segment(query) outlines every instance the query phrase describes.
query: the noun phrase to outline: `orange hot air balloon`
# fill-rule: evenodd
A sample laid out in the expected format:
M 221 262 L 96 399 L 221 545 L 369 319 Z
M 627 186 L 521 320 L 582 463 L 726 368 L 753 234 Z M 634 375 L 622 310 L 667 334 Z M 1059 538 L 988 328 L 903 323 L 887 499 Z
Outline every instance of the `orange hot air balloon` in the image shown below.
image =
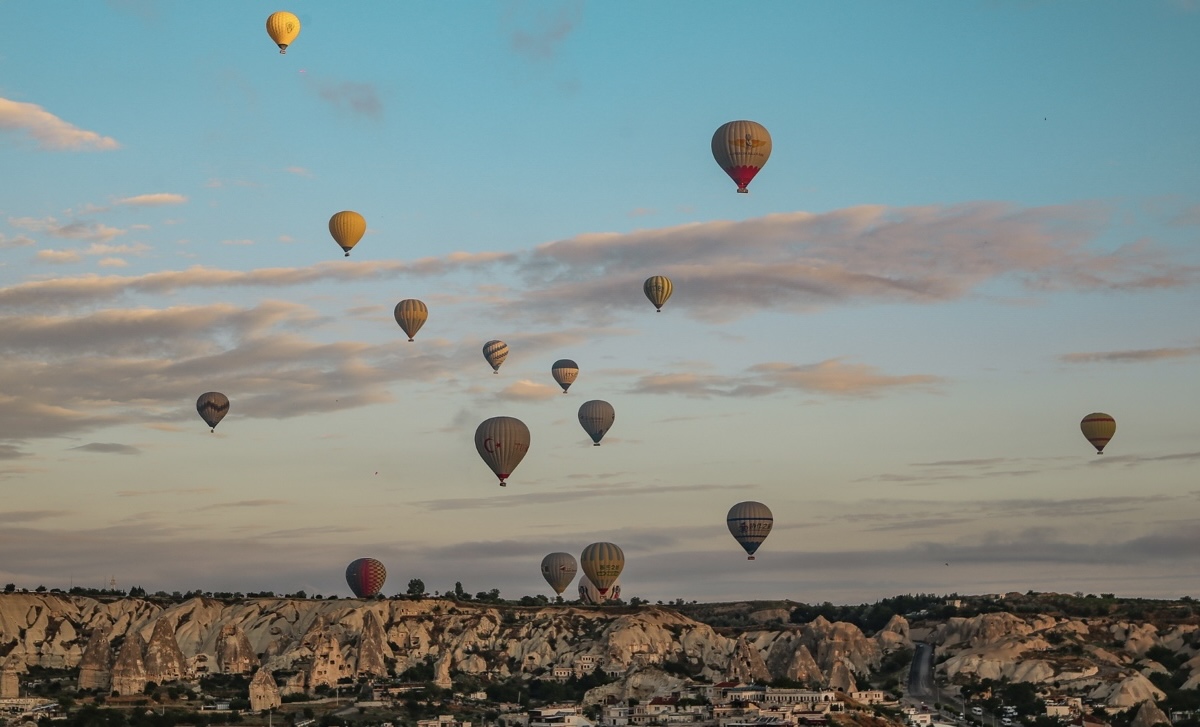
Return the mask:
M 364 235 L 366 230 L 365 217 L 354 211 L 346 210 L 334 214 L 330 219 L 328 225 L 329 231 L 334 240 L 344 252 L 346 257 L 349 257 L 351 249 L 359 242 Z
M 1105 447 L 1114 435 L 1116 430 L 1116 423 L 1113 417 L 1104 413 L 1096 412 L 1085 416 L 1080 423 L 1081 430 L 1086 439 L 1096 448 L 1097 454 L 1102 454 Z
M 745 120 L 727 122 L 717 129 L 712 138 L 711 147 L 714 158 L 721 168 L 737 183 L 737 193 L 748 193 L 747 186 L 766 163 L 771 153 L 772 147 L 771 137 L 766 128 L 757 122 Z

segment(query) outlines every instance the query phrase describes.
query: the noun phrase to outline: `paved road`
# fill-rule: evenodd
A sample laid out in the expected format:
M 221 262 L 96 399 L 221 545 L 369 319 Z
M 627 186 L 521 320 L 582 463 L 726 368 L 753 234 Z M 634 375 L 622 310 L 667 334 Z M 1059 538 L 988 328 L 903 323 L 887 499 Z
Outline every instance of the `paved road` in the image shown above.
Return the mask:
M 933 646 L 927 643 L 920 642 L 915 645 L 913 659 L 911 664 L 907 687 L 907 692 L 910 697 L 923 698 L 927 699 L 934 697 L 933 680 Z

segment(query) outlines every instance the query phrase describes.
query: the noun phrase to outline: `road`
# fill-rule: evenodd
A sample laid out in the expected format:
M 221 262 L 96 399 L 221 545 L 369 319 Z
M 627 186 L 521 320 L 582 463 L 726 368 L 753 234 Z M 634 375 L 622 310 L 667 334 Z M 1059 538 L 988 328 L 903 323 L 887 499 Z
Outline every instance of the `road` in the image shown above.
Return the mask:
M 933 669 L 934 651 L 932 645 L 922 642 L 915 644 L 913 659 L 911 664 L 907 687 L 907 694 L 911 697 L 923 699 L 930 699 L 934 697 Z

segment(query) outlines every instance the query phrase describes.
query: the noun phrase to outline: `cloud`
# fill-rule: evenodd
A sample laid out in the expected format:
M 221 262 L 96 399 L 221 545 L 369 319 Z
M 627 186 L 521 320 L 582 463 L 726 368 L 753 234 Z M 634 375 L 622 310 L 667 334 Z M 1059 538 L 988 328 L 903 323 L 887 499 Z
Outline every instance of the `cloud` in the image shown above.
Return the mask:
M 554 12 L 544 11 L 534 13 L 530 23 L 532 27 L 513 29 L 510 34 L 510 45 L 515 52 L 535 61 L 549 61 L 555 57 L 561 45 L 577 26 L 582 18 L 583 6 L 580 1 L 555 7 Z
M 222 509 L 249 508 L 270 507 L 289 504 L 287 500 L 269 499 L 254 499 L 215 504 L 199 508 L 202 511 L 208 511 Z
M 137 206 L 142 207 L 176 205 L 187 203 L 188 199 L 185 195 L 170 193 L 153 193 L 129 197 L 118 200 L 115 204 L 125 206 Z
M 325 79 L 317 79 L 309 75 L 305 76 L 308 87 L 314 91 L 318 97 L 336 108 L 348 110 L 355 114 L 366 116 L 375 119 L 383 118 L 383 106 L 376 89 L 374 85 L 366 83 Z
M 36 244 L 33 239 L 23 235 L 19 235 L 15 237 L 9 237 L 0 232 L 0 249 L 31 246 Z
M 1093 352 L 1071 353 L 1061 355 L 1059 359 L 1064 362 L 1076 364 L 1083 363 L 1133 363 L 1192 357 L 1200 354 L 1200 344 L 1186 347 L 1169 347 L 1150 349 L 1139 349 Z
M 36 252 L 36 259 L 52 263 L 73 263 L 78 262 L 81 258 L 77 251 L 67 250 L 57 250 L 47 249 Z
M 225 245 L 234 246 L 249 246 L 254 244 L 254 241 L 249 239 L 238 239 L 236 240 L 223 240 L 221 244 Z
M 43 233 L 62 238 L 105 242 L 126 232 L 97 222 L 77 221 L 61 225 L 54 217 L 39 219 L 27 218 L 10 218 L 9 222 L 14 226 L 31 231 Z
M 314 177 L 313 173 L 304 167 L 294 166 L 285 167 L 285 171 L 291 174 L 303 177 L 310 178 Z
M 1170 220 L 1170 223 L 1177 226 L 1196 226 L 1200 225 L 1200 202 L 1189 206 L 1180 212 Z M 1200 5 L 1200 0 L 1197 0 L 1197 4 Z
M 631 482 L 609 482 L 602 485 L 580 487 L 569 490 L 540 492 L 527 494 L 508 493 L 492 498 L 482 498 L 478 497 L 421 501 L 413 504 L 432 511 L 447 510 L 508 508 L 516 507 L 538 506 L 605 497 L 633 497 L 643 495 L 675 495 L 686 492 L 711 491 L 723 491 L 731 489 L 729 485 L 647 485 Z
M 879 373 L 877 369 L 868 365 L 847 363 L 840 359 L 831 359 L 813 364 L 764 363 L 750 367 L 744 374 L 737 376 L 711 375 L 688 373 L 643 375 L 631 387 L 630 392 L 641 394 L 673 394 L 702 398 L 718 396 L 751 397 L 771 395 L 783 390 L 795 390 L 836 396 L 869 397 L 876 396 L 887 390 L 904 387 L 931 390 L 943 381 L 939 377 L 928 375 L 893 376 Z
M 109 258 L 103 258 L 96 262 L 99 267 L 127 267 L 129 263 L 123 259 L 119 258 L 111 257 Z
M 70 514 L 69 511 L 61 510 L 37 510 L 33 511 L 20 511 L 0 512 L 0 523 L 11 523 L 24 524 L 57 517 Z
M 73 151 L 86 150 L 110 150 L 119 148 L 119 144 L 114 138 L 102 136 L 95 132 L 80 129 L 54 115 L 36 104 L 19 102 L 0 97 L 0 130 L 22 132 L 34 140 L 40 149 Z
M 99 452 L 105 455 L 139 455 L 143 452 L 138 447 L 125 444 L 101 443 L 98 441 L 91 441 L 93 442 L 82 446 L 74 446 L 70 449 L 85 452 Z
M 561 389 L 529 380 L 523 379 L 509 385 L 494 395 L 497 400 L 508 401 L 540 401 L 549 400 L 561 395 Z
M 172 497 L 184 495 L 207 494 L 217 492 L 217 488 L 204 487 L 200 488 L 167 489 L 155 490 L 121 490 L 114 493 L 119 497 L 171 496 Z

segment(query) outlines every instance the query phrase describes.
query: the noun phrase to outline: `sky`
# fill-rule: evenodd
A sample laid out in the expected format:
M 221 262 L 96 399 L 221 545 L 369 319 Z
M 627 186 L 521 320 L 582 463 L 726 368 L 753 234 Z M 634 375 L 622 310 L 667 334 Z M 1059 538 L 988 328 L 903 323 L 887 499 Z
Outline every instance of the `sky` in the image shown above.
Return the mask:
M 706 1 L 291 2 L 303 31 L 283 56 L 265 34 L 265 17 L 281 7 L 252 0 L 189 3 L 130 0 L 69 4 L 0 0 L 0 553 L 0 581 L 36 585 L 349 595 L 343 569 L 359 556 L 384 562 L 389 596 L 419 577 L 430 591 L 499 589 L 504 597 L 551 593 L 538 571 L 543 555 L 607 541 L 624 548 L 623 594 L 652 600 L 866 602 L 904 593 L 1081 592 L 1164 598 L 1194 595 L 1200 568 L 1200 141 L 1200 5 L 1192 0 L 771 2 L 746 7 Z M 738 194 L 709 151 L 713 130 L 733 119 L 753 119 L 771 130 L 773 154 L 746 194 Z M 529 453 L 502 489 L 473 447 L 476 425 L 492 416 L 517 416 L 532 430 Z M 751 563 L 726 530 L 726 511 L 745 499 L 769 505 L 775 528 Z M 369 231 L 347 259 L 328 234 L 328 217 L 348 208 L 364 215 Z M 617 421 L 595 448 L 575 415 L 590 398 L 611 402 Z M 1114 415 L 1119 431 L 1101 457 L 1080 434 L 1079 419 L 1096 410 Z M 391 313 L 407 297 L 427 302 L 430 320 L 409 344 Z M 228 394 L 231 411 L 213 434 L 194 411 L 204 391 Z M 640 290 L 649 275 L 669 275 L 676 291 L 659 315 Z M 580 378 L 564 397 L 549 374 L 557 358 L 577 360 Z M 480 351 L 489 339 L 507 341 L 511 355 L 494 376 Z

